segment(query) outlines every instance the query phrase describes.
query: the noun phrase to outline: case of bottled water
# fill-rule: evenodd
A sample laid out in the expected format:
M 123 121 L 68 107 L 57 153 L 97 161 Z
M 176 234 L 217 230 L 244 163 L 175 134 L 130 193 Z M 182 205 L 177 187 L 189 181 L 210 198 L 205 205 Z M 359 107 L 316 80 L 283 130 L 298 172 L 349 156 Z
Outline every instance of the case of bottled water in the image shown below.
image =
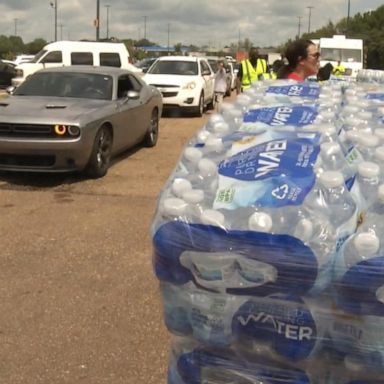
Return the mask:
M 322 84 L 281 81 L 260 81 L 230 103 L 224 103 L 220 114 L 214 113 L 185 146 L 175 167 L 160 193 L 152 227 L 154 271 L 160 282 L 165 324 L 176 340 L 170 362 L 168 384 L 265 383 L 374 383 L 384 372 L 384 133 L 384 86 L 378 83 L 351 82 L 348 86 L 329 82 Z

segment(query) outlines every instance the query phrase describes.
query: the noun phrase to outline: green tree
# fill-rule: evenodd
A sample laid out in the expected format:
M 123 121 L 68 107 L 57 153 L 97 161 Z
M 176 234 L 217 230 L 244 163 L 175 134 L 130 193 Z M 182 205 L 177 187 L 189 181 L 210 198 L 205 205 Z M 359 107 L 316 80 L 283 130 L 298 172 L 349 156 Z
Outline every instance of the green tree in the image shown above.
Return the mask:
M 30 54 L 35 54 L 37 53 L 47 44 L 46 40 L 45 40 L 41 38 L 38 38 L 30 42 L 25 45 L 25 53 Z

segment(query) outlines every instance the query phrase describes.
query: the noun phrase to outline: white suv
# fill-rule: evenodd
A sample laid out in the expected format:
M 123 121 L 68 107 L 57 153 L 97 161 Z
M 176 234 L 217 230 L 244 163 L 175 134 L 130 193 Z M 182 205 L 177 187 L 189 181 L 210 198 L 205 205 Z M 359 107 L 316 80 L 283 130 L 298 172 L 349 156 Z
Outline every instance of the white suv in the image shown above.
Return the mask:
M 165 56 L 157 59 L 142 78 L 149 84 L 157 87 L 162 94 L 164 107 L 177 107 L 194 112 L 198 117 L 203 115 L 205 107 L 212 110 L 215 104 L 214 89 L 214 74 L 207 60 L 203 57 L 181 56 Z

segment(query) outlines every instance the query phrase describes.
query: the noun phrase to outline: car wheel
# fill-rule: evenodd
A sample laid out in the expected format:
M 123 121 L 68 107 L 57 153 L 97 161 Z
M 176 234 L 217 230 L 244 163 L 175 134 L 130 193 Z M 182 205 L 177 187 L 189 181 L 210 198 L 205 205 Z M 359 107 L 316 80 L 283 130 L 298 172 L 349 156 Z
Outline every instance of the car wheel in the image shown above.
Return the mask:
M 159 120 L 158 109 L 153 109 L 152 113 L 149 126 L 144 139 L 144 145 L 147 147 L 153 147 L 156 145 L 158 138 Z
M 200 95 L 199 102 L 198 106 L 196 110 L 196 115 L 199 117 L 203 116 L 204 112 L 204 96 L 202 92 Z
M 87 168 L 87 175 L 93 178 L 98 178 L 103 177 L 107 173 L 109 166 L 111 157 L 112 149 L 112 145 L 113 139 L 111 130 L 107 126 L 102 126 L 97 133 L 94 142 L 92 151 Z

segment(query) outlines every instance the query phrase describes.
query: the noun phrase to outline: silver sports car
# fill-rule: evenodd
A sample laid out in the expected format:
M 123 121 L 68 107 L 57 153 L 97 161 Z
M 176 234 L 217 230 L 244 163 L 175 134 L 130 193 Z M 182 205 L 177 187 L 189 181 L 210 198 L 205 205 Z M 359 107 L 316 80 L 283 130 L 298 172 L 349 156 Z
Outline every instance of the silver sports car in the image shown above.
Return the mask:
M 52 172 L 86 171 L 89 176 L 95 178 L 104 176 L 108 169 L 111 157 L 117 153 L 142 142 L 146 146 L 151 147 L 157 144 L 159 120 L 162 113 L 162 97 L 157 89 L 144 83 L 140 78 L 128 71 L 118 68 L 106 67 L 73 66 L 67 67 L 45 69 L 35 73 L 11 93 L 8 98 L 0 99 L 0 170 Z

